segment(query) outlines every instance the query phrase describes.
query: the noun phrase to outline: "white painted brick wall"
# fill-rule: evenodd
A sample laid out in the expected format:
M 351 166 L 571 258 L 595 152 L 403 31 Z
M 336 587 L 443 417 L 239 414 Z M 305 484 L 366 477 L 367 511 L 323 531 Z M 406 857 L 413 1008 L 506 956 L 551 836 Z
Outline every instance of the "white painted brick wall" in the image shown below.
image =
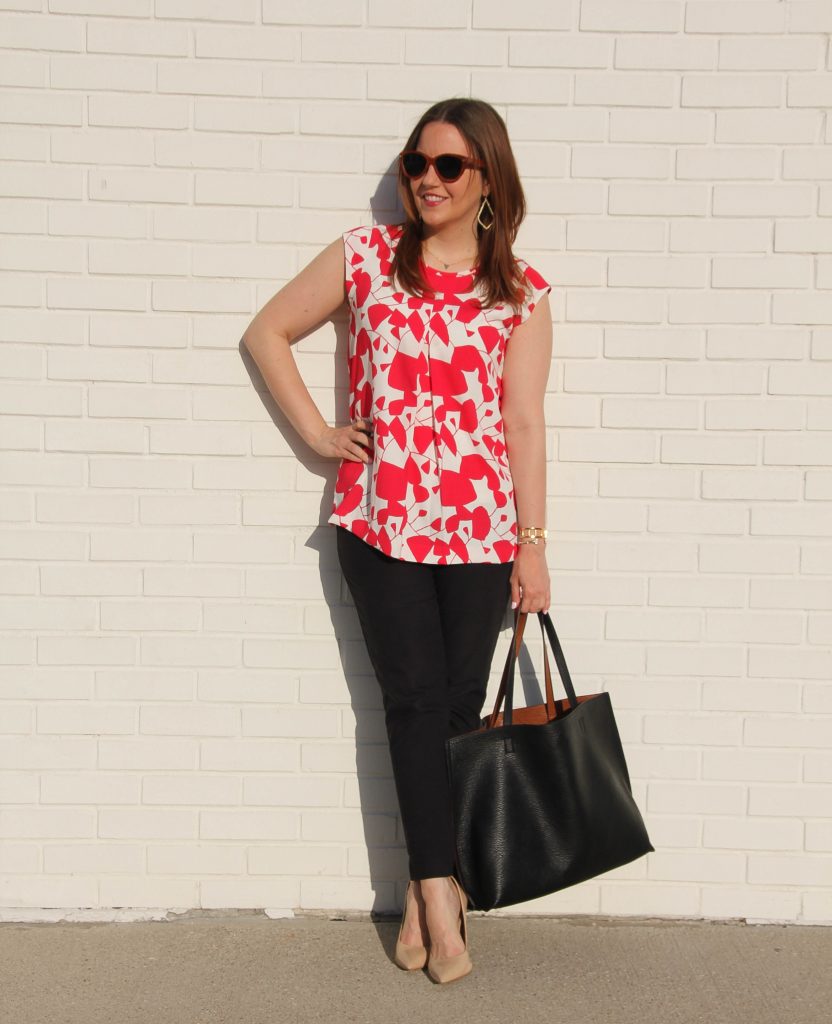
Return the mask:
M 477 95 L 495 104 L 509 124 L 530 205 L 517 247 L 553 282 L 554 352 L 547 403 L 553 611 L 578 688 L 611 692 L 634 783 L 657 852 L 619 870 L 515 911 L 832 922 L 832 389 L 832 5 L 825 1 L 447 0 L 8 0 L 0 5 L 0 344 L 0 919 L 74 908 L 394 909 L 402 898 L 406 861 L 377 688 L 326 523 L 336 465 L 318 460 L 289 429 L 238 340 L 254 312 L 323 246 L 351 226 L 396 213 L 390 165 L 420 110 L 445 95 Z M 298 364 L 325 417 L 344 417 L 346 388 L 343 316 L 298 344 Z M 507 650 L 508 619 L 495 666 Z

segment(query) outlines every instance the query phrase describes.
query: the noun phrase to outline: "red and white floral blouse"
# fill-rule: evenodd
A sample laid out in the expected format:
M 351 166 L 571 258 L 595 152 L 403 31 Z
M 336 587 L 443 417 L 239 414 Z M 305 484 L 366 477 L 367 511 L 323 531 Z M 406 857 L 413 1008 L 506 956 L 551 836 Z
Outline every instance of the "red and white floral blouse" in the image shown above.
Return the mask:
M 349 417 L 370 419 L 373 429 L 369 463 L 342 460 L 336 479 L 333 509 L 327 522 L 345 527 L 387 555 L 401 560 L 436 564 L 499 563 L 515 559 L 517 526 L 513 486 L 506 451 L 500 407 L 504 352 L 514 326 L 525 321 L 550 286 L 525 260 L 517 259 L 527 279 L 529 296 L 518 314 L 507 304 L 483 309 L 472 273 L 441 272 L 422 264 L 431 292 L 417 298 L 394 287 L 389 277 L 392 255 L 403 228 L 381 225 L 356 228 L 344 233 L 346 289 L 349 306 Z

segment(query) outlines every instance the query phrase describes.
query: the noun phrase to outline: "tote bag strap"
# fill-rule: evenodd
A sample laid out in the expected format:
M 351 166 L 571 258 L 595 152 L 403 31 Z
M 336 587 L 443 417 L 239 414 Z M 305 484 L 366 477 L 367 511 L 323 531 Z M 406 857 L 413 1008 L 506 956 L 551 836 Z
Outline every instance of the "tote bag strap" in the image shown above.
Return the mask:
M 493 711 L 487 720 L 487 728 L 495 727 L 506 690 L 512 660 L 516 661 L 519 655 L 526 624 L 527 613 L 514 612 L 514 626 L 512 639 L 505 663 Z M 555 717 L 555 706 L 550 667 L 543 626 L 541 622 L 541 630 L 543 638 L 544 667 L 545 681 L 545 700 L 547 711 L 547 719 Z
M 547 649 L 547 638 L 552 648 L 562 683 L 572 710 L 578 706 L 578 701 L 558 636 L 548 613 L 537 612 L 543 638 L 546 694 L 547 718 L 551 720 L 555 715 L 554 698 Z M 513 693 L 515 669 L 525 627 L 527 612 L 515 612 L 514 634 L 509 649 L 494 709 L 487 723 L 487 728 L 493 728 L 496 724 L 501 704 L 505 697 L 505 707 L 503 717 L 503 725 L 511 725 L 513 714 Z
M 553 651 L 561 680 L 568 697 L 571 708 L 577 707 L 578 702 L 571 676 L 568 669 L 563 651 L 553 623 L 548 613 L 539 613 L 542 626 L 544 627 Z

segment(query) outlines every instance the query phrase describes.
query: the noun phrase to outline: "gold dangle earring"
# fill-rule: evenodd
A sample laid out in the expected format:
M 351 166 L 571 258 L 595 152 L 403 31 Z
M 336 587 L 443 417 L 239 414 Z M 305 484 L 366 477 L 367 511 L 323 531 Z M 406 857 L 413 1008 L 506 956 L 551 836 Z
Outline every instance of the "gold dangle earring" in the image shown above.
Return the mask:
M 481 205 L 479 209 L 476 221 L 479 226 L 485 230 L 490 230 L 493 225 L 495 218 L 493 207 L 491 205 L 487 195 L 484 195 Z M 490 218 L 487 223 L 482 220 L 482 215 L 486 208 Z

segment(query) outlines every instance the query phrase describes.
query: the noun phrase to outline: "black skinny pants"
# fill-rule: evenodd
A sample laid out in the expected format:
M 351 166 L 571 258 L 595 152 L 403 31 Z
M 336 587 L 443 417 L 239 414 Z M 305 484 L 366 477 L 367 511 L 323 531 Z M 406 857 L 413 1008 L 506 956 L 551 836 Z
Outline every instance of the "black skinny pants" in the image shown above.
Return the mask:
M 452 810 L 445 757 L 445 738 L 479 727 L 491 664 L 509 597 L 512 563 L 434 565 L 404 561 L 388 556 L 341 526 L 336 526 L 338 559 L 352 596 L 373 667 L 381 688 L 393 771 L 412 879 L 452 875 L 456 868 Z

